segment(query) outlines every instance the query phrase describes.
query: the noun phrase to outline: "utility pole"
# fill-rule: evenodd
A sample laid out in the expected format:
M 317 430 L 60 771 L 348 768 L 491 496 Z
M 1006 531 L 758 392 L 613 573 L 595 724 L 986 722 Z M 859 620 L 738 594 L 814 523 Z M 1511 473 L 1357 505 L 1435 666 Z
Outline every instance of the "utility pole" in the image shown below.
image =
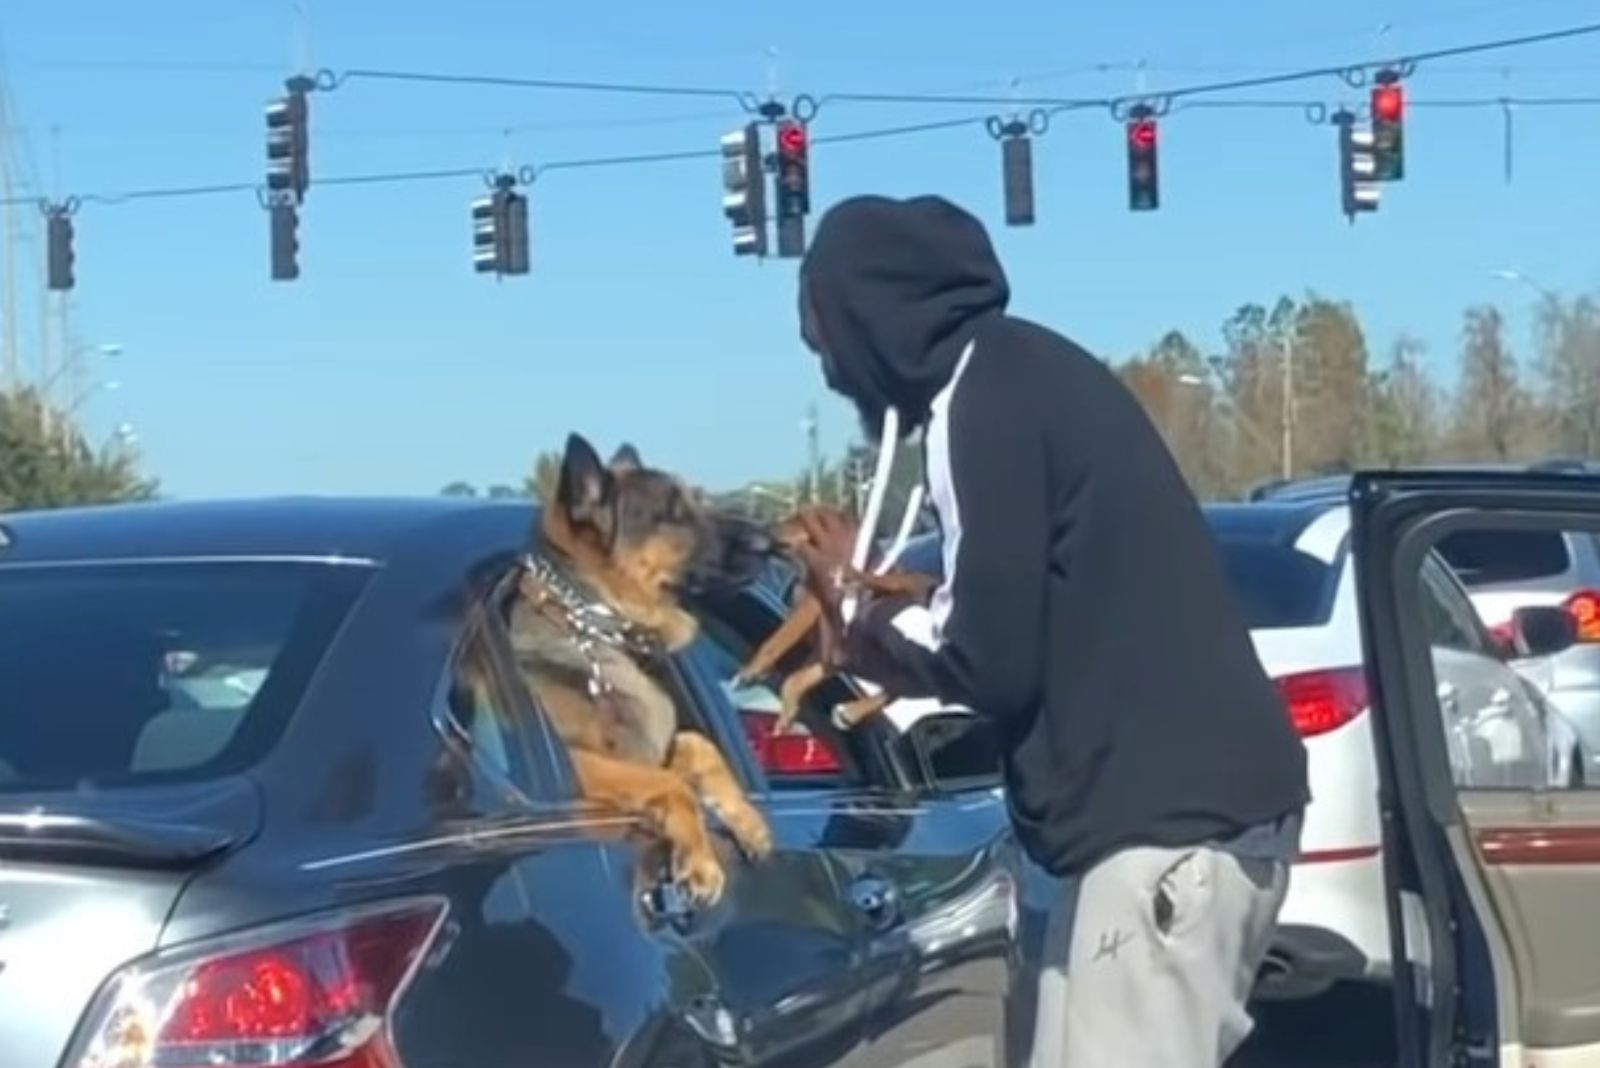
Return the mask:
M 802 421 L 802 427 L 807 437 L 808 459 L 807 463 L 808 475 L 808 496 L 812 504 L 821 504 L 822 475 L 819 436 L 819 425 L 817 408 L 814 403 L 808 406 L 805 417 Z
M 1287 480 L 1293 477 L 1294 469 L 1293 451 L 1294 397 L 1294 379 L 1293 374 L 1295 354 L 1294 324 L 1291 323 L 1285 337 L 1283 351 L 1283 378 L 1281 424 L 1281 437 L 1282 477 Z
M 3 357 L 4 389 L 8 391 L 19 389 L 21 385 L 19 328 L 17 312 L 17 247 L 20 241 L 20 233 L 18 228 L 13 148 L 13 130 L 9 94 L 4 80 L 4 73 L 0 71 L 0 200 L 4 200 L 4 265 L 0 272 L 4 276 L 3 303 L 0 313 L 4 328 L 3 343 Z

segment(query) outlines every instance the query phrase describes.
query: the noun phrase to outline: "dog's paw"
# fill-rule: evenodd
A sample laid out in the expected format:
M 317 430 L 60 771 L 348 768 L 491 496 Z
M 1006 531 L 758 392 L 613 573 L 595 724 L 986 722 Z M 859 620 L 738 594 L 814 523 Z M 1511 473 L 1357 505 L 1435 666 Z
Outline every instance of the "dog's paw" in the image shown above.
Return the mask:
M 769 824 L 760 811 L 747 805 L 723 816 L 723 820 L 746 859 L 752 862 L 762 862 L 771 855 L 774 845 L 773 835 Z
M 726 884 L 726 874 L 714 851 L 708 848 L 703 850 L 682 850 L 675 856 L 673 866 L 673 877 L 696 907 L 705 908 L 716 904 L 723 895 Z

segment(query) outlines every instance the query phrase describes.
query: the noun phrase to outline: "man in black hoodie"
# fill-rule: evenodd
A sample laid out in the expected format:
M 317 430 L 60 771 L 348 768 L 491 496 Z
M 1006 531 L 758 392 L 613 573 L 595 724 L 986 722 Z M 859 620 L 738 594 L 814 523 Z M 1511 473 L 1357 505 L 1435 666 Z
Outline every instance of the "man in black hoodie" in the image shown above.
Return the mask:
M 1272 937 L 1309 796 L 1304 749 L 1254 651 L 1201 511 L 1154 426 L 1109 368 L 1075 344 L 1036 324 L 1008 315 L 1009 286 L 983 226 L 943 198 L 858 197 L 841 202 L 822 217 L 800 271 L 801 329 L 831 388 L 850 399 L 875 434 L 892 407 L 902 427 L 922 432 L 927 486 L 943 537 L 944 579 L 930 606 L 932 646 L 909 639 L 904 603 L 866 603 L 846 631 L 848 668 L 901 696 L 934 696 L 993 719 L 1002 741 L 1008 805 L 1018 837 L 1036 863 L 1068 880 L 1045 949 L 1034 1064 L 1078 1068 L 1219 1066 L 1252 1028 L 1245 1003 Z M 842 533 L 819 527 L 813 574 L 849 556 Z

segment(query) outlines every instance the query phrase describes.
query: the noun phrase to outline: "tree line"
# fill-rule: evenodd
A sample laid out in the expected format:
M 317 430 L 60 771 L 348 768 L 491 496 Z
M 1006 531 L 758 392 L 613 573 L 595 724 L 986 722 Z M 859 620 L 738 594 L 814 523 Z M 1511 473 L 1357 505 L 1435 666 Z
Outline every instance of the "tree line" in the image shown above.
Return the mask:
M 1554 457 L 1589 458 L 1600 454 L 1600 303 L 1588 295 L 1569 300 L 1547 294 L 1538 307 L 1532 353 L 1518 357 L 1499 308 L 1485 304 L 1464 309 L 1450 381 L 1438 373 L 1452 362 L 1433 360 L 1416 339 L 1402 336 L 1375 354 L 1354 307 L 1312 293 L 1303 299 L 1244 305 L 1223 324 L 1221 352 L 1205 353 L 1181 332 L 1172 331 L 1116 369 L 1160 430 L 1194 489 L 1204 498 L 1230 498 L 1272 478 L 1435 463 L 1521 462 Z
M 1117 372 L 1150 415 L 1196 492 L 1205 499 L 1229 499 L 1278 477 L 1447 462 L 1508 462 L 1600 456 L 1600 296 L 1543 294 L 1527 353 L 1519 356 L 1500 310 L 1490 303 L 1465 308 L 1453 353 L 1434 359 L 1416 339 L 1403 335 L 1376 351 L 1351 303 L 1312 294 L 1239 307 L 1221 326 L 1221 348 L 1207 352 L 1181 331 L 1169 331 L 1143 351 L 1113 363 Z M 25 386 L 0 393 L 0 511 L 152 498 L 160 485 L 141 471 L 136 454 L 119 444 L 96 448 L 73 419 L 36 390 Z M 781 516 L 806 503 L 821 502 L 859 512 L 876 459 L 874 445 L 858 443 L 791 476 L 762 480 L 710 497 L 761 519 Z M 520 486 L 494 485 L 481 490 L 463 481 L 442 488 L 447 495 L 545 498 L 559 473 L 559 453 L 539 453 Z M 909 443 L 897 456 L 883 514 L 893 523 L 921 478 L 920 449 Z

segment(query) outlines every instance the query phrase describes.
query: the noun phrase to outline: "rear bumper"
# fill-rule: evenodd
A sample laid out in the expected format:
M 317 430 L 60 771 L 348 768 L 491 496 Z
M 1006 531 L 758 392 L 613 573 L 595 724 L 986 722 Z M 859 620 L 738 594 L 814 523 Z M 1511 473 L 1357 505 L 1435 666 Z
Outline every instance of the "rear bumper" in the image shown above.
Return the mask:
M 1288 999 L 1315 996 L 1335 983 L 1354 980 L 1381 981 L 1391 974 L 1388 927 L 1384 897 L 1382 857 L 1376 847 L 1309 853 L 1294 865 L 1273 944 L 1258 981 L 1258 996 L 1267 999 Z

